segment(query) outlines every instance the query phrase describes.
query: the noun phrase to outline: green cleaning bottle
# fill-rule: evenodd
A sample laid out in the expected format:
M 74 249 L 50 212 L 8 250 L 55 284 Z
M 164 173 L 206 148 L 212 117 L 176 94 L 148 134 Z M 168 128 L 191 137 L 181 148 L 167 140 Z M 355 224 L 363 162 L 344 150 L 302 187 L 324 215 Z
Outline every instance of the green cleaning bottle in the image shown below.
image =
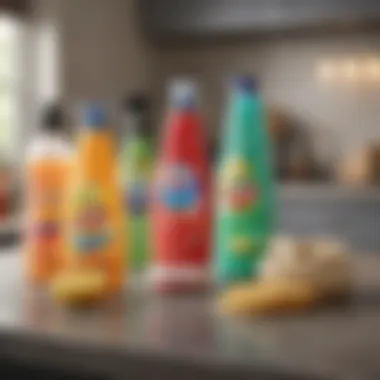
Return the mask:
M 126 256 L 129 262 L 128 265 L 132 273 L 141 272 L 146 266 L 150 253 L 148 230 L 148 210 L 150 198 L 150 191 L 153 167 L 153 155 L 150 138 L 149 107 L 149 100 L 143 95 L 137 93 L 127 97 L 126 98 L 123 105 L 126 126 L 128 131 L 125 144 L 122 150 L 121 165 L 122 178 L 124 183 L 124 188 L 125 200 L 128 217 L 128 221 L 126 221 L 127 236 L 129 236 L 129 244 L 127 248 Z
M 218 173 L 216 237 L 216 273 L 218 282 L 223 283 L 237 282 L 249 280 L 257 274 L 271 234 L 275 209 L 274 202 L 274 186 L 269 139 L 263 102 L 259 93 L 256 80 L 246 76 L 237 78 L 234 82 L 225 122 L 224 139 Z

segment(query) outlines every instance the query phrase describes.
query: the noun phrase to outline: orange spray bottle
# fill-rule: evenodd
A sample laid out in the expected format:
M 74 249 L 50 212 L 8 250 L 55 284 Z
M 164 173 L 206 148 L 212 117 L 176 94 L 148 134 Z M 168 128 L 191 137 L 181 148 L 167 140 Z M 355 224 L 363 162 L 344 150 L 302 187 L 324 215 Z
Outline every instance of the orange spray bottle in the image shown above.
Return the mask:
M 63 261 L 62 243 L 63 239 L 64 204 L 66 195 L 72 155 L 71 146 L 64 136 L 64 129 L 65 125 L 63 111 L 58 105 L 53 104 L 46 107 L 43 112 L 41 125 L 40 129 L 27 149 L 26 158 L 26 228 L 25 241 L 26 269 L 28 280 L 33 283 L 46 284 L 62 265 Z

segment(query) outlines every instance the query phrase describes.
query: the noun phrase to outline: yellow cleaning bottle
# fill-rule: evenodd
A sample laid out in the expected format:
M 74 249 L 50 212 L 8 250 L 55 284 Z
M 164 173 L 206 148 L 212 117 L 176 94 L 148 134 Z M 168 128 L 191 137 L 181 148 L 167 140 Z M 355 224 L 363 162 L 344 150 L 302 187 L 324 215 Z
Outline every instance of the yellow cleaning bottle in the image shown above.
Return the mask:
M 122 288 L 124 280 L 124 243 L 125 239 L 124 219 L 121 193 L 116 176 L 116 155 L 112 134 L 107 125 L 107 117 L 103 108 L 96 104 L 91 104 L 86 108 L 84 118 L 84 128 L 80 136 L 72 187 L 69 192 L 66 232 L 67 262 L 66 268 L 56 280 L 53 286 L 53 290 L 59 298 L 70 301 L 84 301 L 117 292 Z

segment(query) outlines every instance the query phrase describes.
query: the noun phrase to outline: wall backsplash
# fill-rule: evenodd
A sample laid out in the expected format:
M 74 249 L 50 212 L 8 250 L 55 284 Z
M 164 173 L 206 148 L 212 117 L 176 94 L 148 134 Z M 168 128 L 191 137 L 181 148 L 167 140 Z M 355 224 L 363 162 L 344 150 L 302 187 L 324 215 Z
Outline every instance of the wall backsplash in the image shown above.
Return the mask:
M 332 84 L 321 83 L 317 74 L 317 66 L 321 59 L 332 57 L 351 57 L 372 56 L 378 54 L 380 43 L 380 33 L 366 34 L 277 38 L 269 38 L 259 41 L 242 41 L 206 43 L 199 45 L 161 47 L 155 50 L 158 64 L 155 87 L 156 99 L 163 100 L 162 93 L 169 78 L 176 75 L 189 74 L 201 81 L 204 110 L 210 138 L 216 137 L 219 133 L 222 106 L 225 101 L 226 86 L 227 82 L 224 78 L 240 72 L 257 74 L 263 85 L 263 93 L 269 105 L 283 110 L 314 135 L 314 141 L 320 157 L 334 158 L 338 153 L 354 151 L 369 141 L 376 139 L 380 140 L 380 83 L 364 86 L 351 83 Z
M 155 120 L 159 127 L 165 100 L 165 85 L 172 76 L 186 74 L 194 75 L 200 82 L 204 110 L 209 136 L 212 141 L 218 136 L 222 117 L 222 107 L 226 99 L 227 77 L 239 72 L 256 73 L 262 81 L 264 95 L 269 105 L 284 111 L 303 128 L 311 132 L 320 157 L 333 158 L 342 151 L 350 152 L 375 139 L 380 140 L 380 81 L 366 85 L 351 83 L 324 83 L 317 74 L 320 61 L 359 60 L 363 57 L 379 57 L 380 32 L 341 35 L 327 34 L 320 36 L 292 36 L 281 38 L 272 36 L 261 40 L 248 39 L 225 42 L 219 41 L 183 46 L 150 46 L 143 35 L 136 12 L 136 0 L 113 0 L 108 2 L 103 0 L 34 0 L 39 16 L 50 18 L 57 26 L 60 34 L 61 80 L 60 96 L 70 106 L 91 96 L 106 100 L 113 104 L 128 90 L 141 89 L 151 93 L 158 106 Z
M 142 33 L 136 12 L 137 0 L 32 0 L 36 13 L 36 18 L 46 18 L 56 26 L 59 32 L 60 52 L 60 82 L 59 95 L 73 114 L 74 123 L 78 121 L 76 109 L 77 105 L 85 100 L 90 98 L 107 102 L 110 106 L 112 113 L 116 115 L 116 106 L 127 91 L 141 90 L 149 92 L 152 81 L 154 58 L 150 55 L 151 50 Z

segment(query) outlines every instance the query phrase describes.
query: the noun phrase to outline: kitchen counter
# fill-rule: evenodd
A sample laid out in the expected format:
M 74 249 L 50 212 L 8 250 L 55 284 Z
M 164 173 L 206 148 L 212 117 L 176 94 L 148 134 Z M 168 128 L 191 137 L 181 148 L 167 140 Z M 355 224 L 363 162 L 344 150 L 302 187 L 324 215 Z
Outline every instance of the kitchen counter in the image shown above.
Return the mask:
M 22 279 L 20 258 L 16 251 L 0 255 L 0 358 L 25 366 L 37 366 L 59 372 L 69 371 L 71 380 L 81 376 L 91 379 L 124 379 L 132 376 L 141 380 L 162 378 L 166 379 L 234 379 L 300 379 L 363 380 L 380 378 L 380 363 L 378 356 L 380 349 L 380 259 L 375 256 L 361 256 L 356 258 L 355 285 L 353 297 L 347 304 L 329 308 L 301 316 L 244 320 L 233 320 L 221 317 L 215 310 L 213 295 L 182 298 L 170 297 L 159 297 L 140 290 L 131 290 L 119 298 L 110 300 L 98 309 L 77 311 L 70 311 L 51 301 L 44 291 L 27 288 Z

